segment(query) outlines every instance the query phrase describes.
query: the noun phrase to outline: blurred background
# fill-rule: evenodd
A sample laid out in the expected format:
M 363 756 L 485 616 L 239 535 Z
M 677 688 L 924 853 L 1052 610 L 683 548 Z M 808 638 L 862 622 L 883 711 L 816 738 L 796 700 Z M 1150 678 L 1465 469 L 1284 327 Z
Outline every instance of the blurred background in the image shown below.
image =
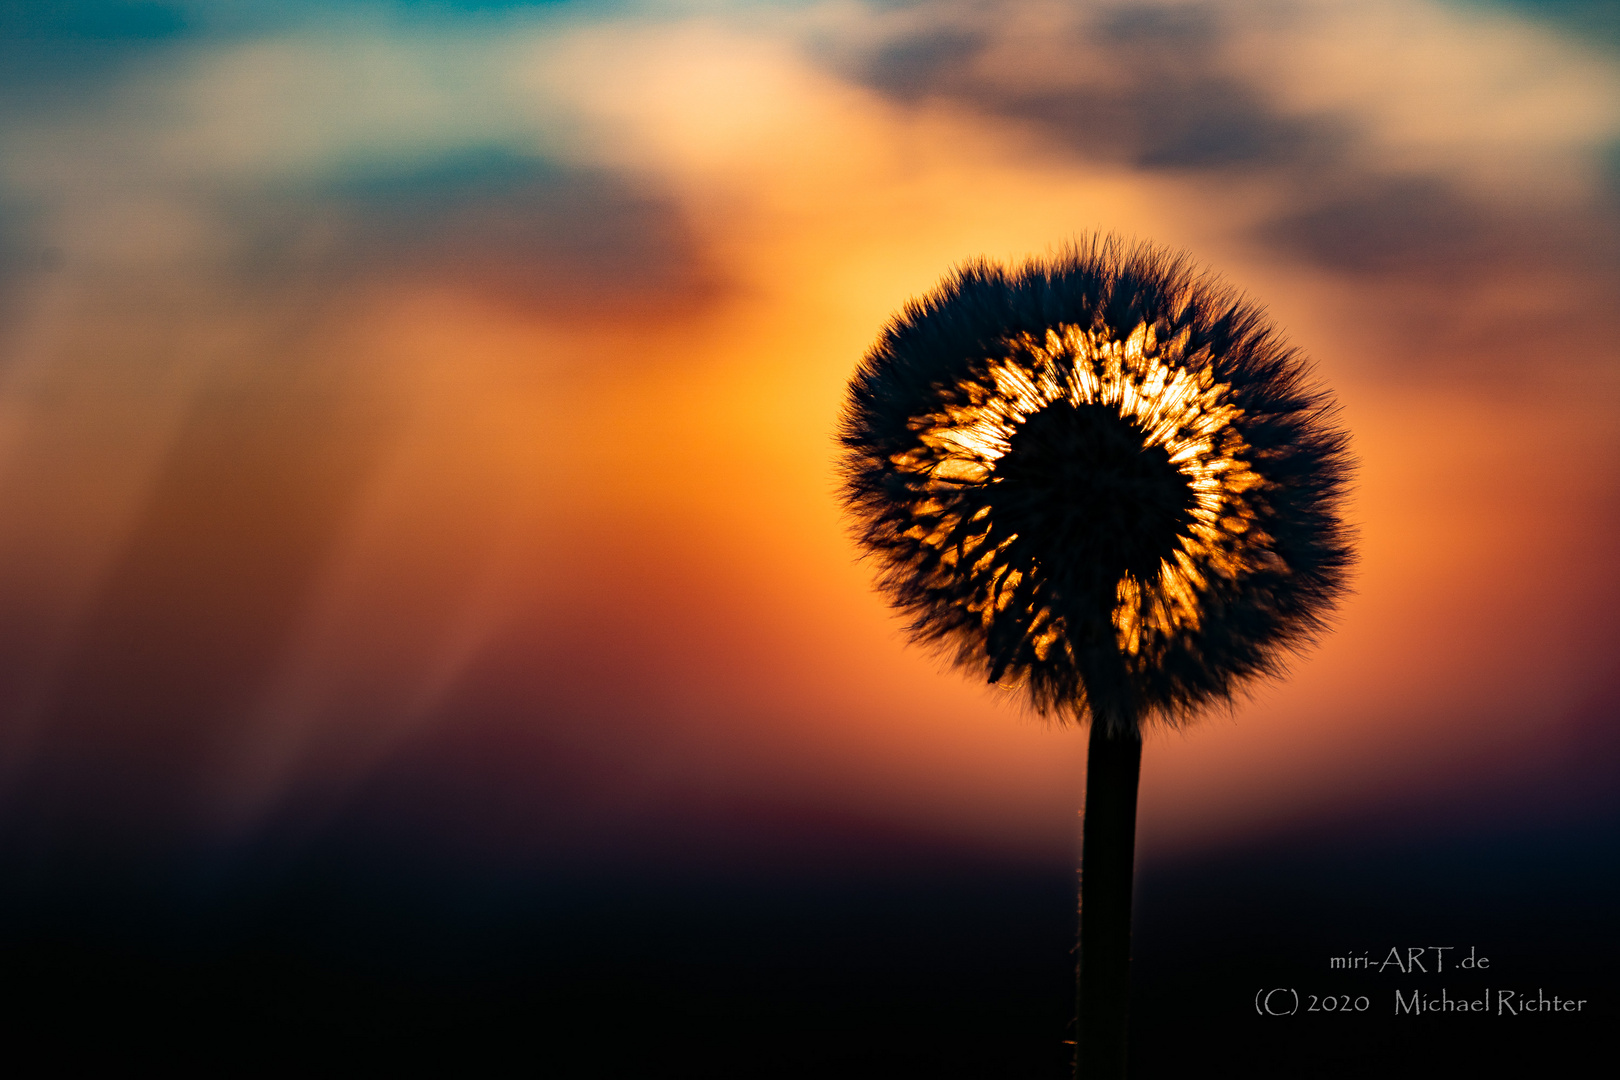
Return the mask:
M 199 1061 L 218 1072 L 408 1056 L 462 1069 L 499 1050 L 541 1076 L 1064 1076 L 1085 742 L 907 647 L 840 521 L 832 435 L 847 378 L 890 314 L 970 256 L 1020 261 L 1097 231 L 1183 248 L 1261 301 L 1338 397 L 1361 464 L 1350 514 L 1363 556 L 1335 629 L 1279 683 L 1188 730 L 1149 737 L 1141 791 L 1133 1051 L 1137 1075 L 1396 1076 L 1534 1062 L 1553 1076 L 1614 1019 L 1620 867 L 1620 566 L 1620 8 L 1611 0 L 846 0 L 637 3 L 0 1 L 0 972 L 10 1033 L 68 1057 Z M 1589 999 L 1581 1015 L 1393 1017 L 1394 990 L 1460 997 L 1489 987 Z M 1490 975 L 1330 970 L 1329 958 L 1435 945 L 1491 956 Z M 1368 995 L 1366 1014 L 1258 1017 L 1256 992 Z

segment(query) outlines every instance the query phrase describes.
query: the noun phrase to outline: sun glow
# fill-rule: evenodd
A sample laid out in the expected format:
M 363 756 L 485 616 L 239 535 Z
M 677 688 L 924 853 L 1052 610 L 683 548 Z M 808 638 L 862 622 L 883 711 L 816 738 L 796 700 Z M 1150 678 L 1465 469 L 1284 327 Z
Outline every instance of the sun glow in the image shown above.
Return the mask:
M 929 452 L 900 455 L 892 464 L 927 476 L 943 489 L 997 482 L 996 466 L 1024 421 L 1055 401 L 1112 407 L 1142 433 L 1143 447 L 1162 446 L 1192 491 L 1191 521 L 1170 558 L 1161 559 L 1156 579 L 1147 584 L 1128 572 L 1119 580 L 1113 621 L 1118 648 L 1136 664 L 1155 663 L 1174 636 L 1199 630 L 1202 597 L 1215 579 L 1234 584 L 1257 566 L 1279 563 L 1246 495 L 1264 483 L 1247 460 L 1250 450 L 1234 425 L 1243 411 L 1227 400 L 1230 384 L 1216 382 L 1206 356 L 1188 351 L 1189 331 L 1161 341 L 1154 326 L 1144 323 L 1123 339 L 1068 324 L 1048 329 L 1043 341 L 1025 333 L 1007 341 L 1008 356 L 989 365 L 986 379 L 969 384 L 967 400 L 914 419 L 914 429 Z M 980 509 L 969 522 L 954 521 L 946 499 L 933 501 L 938 524 L 912 536 L 939 549 L 942 563 L 987 567 L 1014 536 L 989 546 L 988 509 Z M 1019 595 L 1020 573 L 1007 569 L 974 608 L 987 624 Z M 1043 661 L 1054 646 L 1068 647 L 1062 615 L 1047 613 L 1032 622 L 1032 644 Z

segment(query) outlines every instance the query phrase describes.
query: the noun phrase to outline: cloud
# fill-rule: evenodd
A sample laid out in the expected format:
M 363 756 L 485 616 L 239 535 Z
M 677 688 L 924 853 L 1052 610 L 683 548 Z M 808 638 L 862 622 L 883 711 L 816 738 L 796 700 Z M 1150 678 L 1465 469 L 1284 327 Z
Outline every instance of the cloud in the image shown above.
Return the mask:
M 1334 153 L 1345 139 L 1330 118 L 1290 117 L 1270 109 L 1251 80 L 1225 63 L 1221 51 L 1231 34 L 1220 9 L 1212 5 L 1080 6 L 1060 14 L 1044 4 L 1021 4 L 995 18 L 981 9 L 948 9 L 944 24 L 888 38 L 854 65 L 854 72 L 870 85 L 904 100 L 946 99 L 995 116 L 1034 123 L 1057 145 L 1079 156 L 1153 169 L 1279 165 Z
M 1034 126 L 1049 146 L 1083 161 L 1110 162 L 1207 185 L 1264 184 L 1274 207 L 1252 234 L 1258 242 L 1331 271 L 1446 270 L 1503 255 L 1553 218 L 1587 264 L 1595 250 L 1575 239 L 1575 221 L 1593 222 L 1606 237 L 1617 224 L 1604 152 L 1620 138 L 1620 71 L 1610 59 L 1503 12 L 1399 0 L 1371 3 L 1314 0 L 1272 5 L 1179 2 L 1060 4 L 1033 1 L 1015 4 L 940 3 L 895 9 L 842 7 L 812 39 L 840 70 L 899 102 L 946 102 L 990 119 Z
M 351 224 L 342 241 L 346 257 L 355 267 L 457 289 L 538 318 L 571 323 L 690 315 L 718 298 L 725 287 L 674 198 L 610 172 L 518 157 L 496 147 L 429 162 L 419 169 L 348 179 L 331 189 L 332 205 Z

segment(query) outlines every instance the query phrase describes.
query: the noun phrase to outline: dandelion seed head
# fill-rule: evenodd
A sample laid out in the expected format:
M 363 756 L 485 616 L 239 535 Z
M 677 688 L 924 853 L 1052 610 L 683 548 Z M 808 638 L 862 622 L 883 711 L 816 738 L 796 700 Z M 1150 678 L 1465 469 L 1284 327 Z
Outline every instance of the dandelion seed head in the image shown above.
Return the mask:
M 1281 674 L 1285 657 L 1319 634 L 1354 557 L 1339 512 L 1351 468 L 1346 439 L 1301 355 L 1281 342 L 1257 308 L 1177 255 L 1106 238 L 1010 270 L 984 262 L 969 263 L 891 321 L 855 374 L 842 422 L 844 493 L 861 544 L 879 563 L 879 586 L 909 619 L 909 634 L 994 683 L 1018 689 L 1038 712 L 1129 731 L 1152 719 L 1177 724 L 1260 678 Z

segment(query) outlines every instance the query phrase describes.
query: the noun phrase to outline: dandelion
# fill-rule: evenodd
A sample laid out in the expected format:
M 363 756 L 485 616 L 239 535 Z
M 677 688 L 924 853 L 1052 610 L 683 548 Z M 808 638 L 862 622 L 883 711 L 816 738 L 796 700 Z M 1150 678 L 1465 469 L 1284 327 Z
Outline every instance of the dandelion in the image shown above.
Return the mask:
M 1346 439 L 1301 355 L 1281 341 L 1257 307 L 1178 256 L 1146 245 L 1128 249 L 1110 237 L 1010 270 L 982 261 L 967 264 L 889 323 L 853 378 L 840 430 L 845 497 L 861 545 L 877 561 L 880 588 L 908 618 L 910 636 L 991 683 L 1011 689 L 1039 714 L 1090 726 L 1082 867 L 1077 1076 L 1123 1076 L 1135 809 L 1143 726 L 1180 724 L 1284 669 L 1285 658 L 1320 635 L 1353 559 L 1349 533 L 1338 517 L 1351 466 Z

